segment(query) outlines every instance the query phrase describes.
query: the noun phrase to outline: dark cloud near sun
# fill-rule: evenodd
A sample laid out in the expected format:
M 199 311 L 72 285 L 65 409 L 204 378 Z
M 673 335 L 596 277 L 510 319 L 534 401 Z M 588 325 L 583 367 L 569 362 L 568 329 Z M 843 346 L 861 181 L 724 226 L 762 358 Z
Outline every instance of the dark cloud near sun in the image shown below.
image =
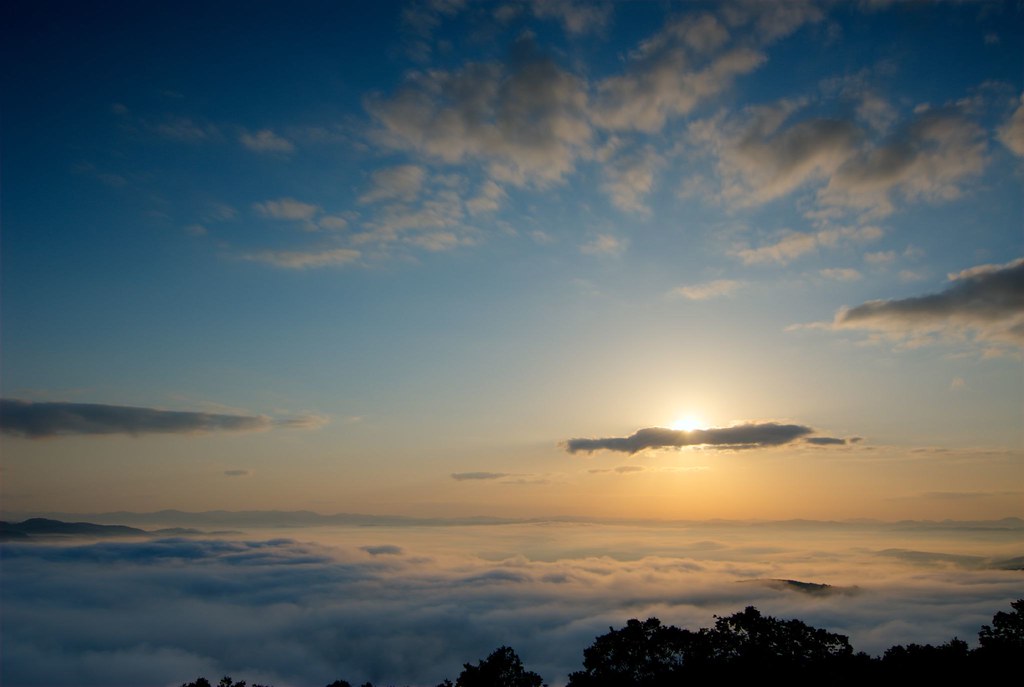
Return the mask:
M 692 430 L 676 430 L 656 427 L 640 429 L 630 436 L 593 439 L 581 438 L 570 439 L 565 444 L 566 450 L 571 453 L 605 450 L 636 453 L 645 449 L 708 445 L 724 448 L 743 449 L 777 446 L 792 442 L 813 432 L 810 427 L 792 424 L 766 423 L 749 423 L 730 427 Z
M 845 439 L 832 437 L 807 437 L 804 441 L 811 444 L 818 445 L 844 445 L 847 443 Z
M 263 415 L 241 415 L 186 411 L 171 411 L 145 407 L 63 402 L 36 402 L 12 399 L 0 399 L 0 432 L 17 436 L 36 439 L 76 435 L 143 434 L 189 434 L 211 432 L 234 432 L 263 430 L 275 427 L 309 428 L 323 423 L 319 418 L 309 417 L 275 418 Z

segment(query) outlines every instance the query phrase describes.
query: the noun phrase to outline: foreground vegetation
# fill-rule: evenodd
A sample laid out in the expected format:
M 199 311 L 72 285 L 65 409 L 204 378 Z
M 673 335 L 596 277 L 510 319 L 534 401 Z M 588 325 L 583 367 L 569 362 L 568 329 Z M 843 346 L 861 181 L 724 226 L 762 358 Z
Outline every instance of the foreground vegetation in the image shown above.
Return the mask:
M 853 650 L 846 636 L 811 627 L 799 620 L 782 620 L 763 615 L 753 606 L 727 617 L 717 617 L 714 627 L 692 631 L 664 625 L 657 619 L 629 620 L 624 628 L 599 636 L 583 653 L 583 670 L 569 675 L 568 687 L 674 687 L 703 679 L 756 682 L 769 675 L 782 676 L 791 684 L 858 685 L 873 679 L 952 682 L 972 682 L 983 676 L 1010 676 L 1018 672 L 1024 658 L 1024 598 L 1011 603 L 1012 612 L 996 612 L 991 625 L 982 626 L 978 636 L 978 648 L 970 649 L 965 641 L 955 638 L 941 645 L 895 645 L 878 658 Z M 437 687 L 543 687 L 543 677 L 525 669 L 515 650 L 502 646 L 474 665 L 467 663 L 454 685 L 447 678 Z M 203 677 L 180 687 L 246 687 L 246 682 L 225 677 L 215 686 Z M 349 682 L 339 679 L 326 687 L 354 687 Z M 360 687 L 374 687 L 369 682 Z

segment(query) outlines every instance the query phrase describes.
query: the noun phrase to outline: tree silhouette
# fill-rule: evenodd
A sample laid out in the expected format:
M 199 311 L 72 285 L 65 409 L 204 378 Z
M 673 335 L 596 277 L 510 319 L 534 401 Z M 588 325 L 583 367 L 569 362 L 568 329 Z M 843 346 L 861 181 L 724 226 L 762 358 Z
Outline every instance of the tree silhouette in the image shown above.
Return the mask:
M 622 630 L 609 629 L 609 633 L 596 638 L 593 644 L 584 651 L 584 670 L 570 674 L 569 686 L 574 687 L 610 687 L 614 685 L 631 685 L 654 687 L 674 682 L 693 653 L 695 634 L 672 626 L 663 626 L 657 618 L 650 618 L 642 622 L 636 619 L 630 619 Z
M 740 662 L 756 664 L 786 664 L 791 667 L 808 666 L 839 658 L 852 656 L 853 652 L 847 637 L 809 626 L 799 620 L 779 620 L 769 616 L 763 616 L 754 606 L 748 606 L 745 610 L 726 617 L 716 617 L 715 627 L 711 630 L 701 630 L 709 636 L 715 662 Z
M 1024 599 L 1019 599 L 1011 603 L 1012 612 L 997 612 L 993 617 L 992 625 L 984 625 L 979 632 L 979 647 L 974 654 L 979 668 L 994 674 L 1007 673 L 1019 674 L 1022 658 L 1024 658 Z
M 806 681 L 829 680 L 834 683 L 848 681 L 848 676 L 871 661 L 866 655 L 855 656 L 846 636 L 809 626 L 798 620 L 779 620 L 761 614 L 755 607 L 747 607 L 744 611 L 725 617 L 717 617 L 714 628 L 705 628 L 696 633 L 672 626 L 664 626 L 654 617 L 645 621 L 629 620 L 625 628 L 597 637 L 594 644 L 584 651 L 584 670 L 570 675 L 569 687 L 665 687 L 678 684 L 684 678 L 697 680 L 728 675 L 731 679 L 754 678 L 768 671 L 786 675 L 789 680 Z
M 234 682 L 230 676 L 223 676 L 216 687 L 246 687 L 247 683 L 243 681 Z M 213 687 L 209 681 L 203 677 L 199 677 L 193 682 L 181 684 L 181 687 Z M 271 687 L 253 683 L 252 687 Z
M 913 644 L 892 646 L 883 653 L 878 672 L 882 676 L 896 680 L 939 682 L 954 680 L 968 681 L 973 671 L 970 649 L 965 641 L 955 638 L 939 646 Z
M 992 625 L 983 625 L 979 633 L 979 642 L 981 647 L 987 650 L 1017 652 L 1018 656 L 1024 655 L 1024 599 L 1019 599 L 1011 603 L 1012 613 L 1000 611 L 994 615 Z
M 531 671 L 526 671 L 521 660 L 512 648 L 501 646 L 475 666 L 468 663 L 464 664 L 464 668 L 454 687 L 541 687 L 543 680 L 541 676 Z

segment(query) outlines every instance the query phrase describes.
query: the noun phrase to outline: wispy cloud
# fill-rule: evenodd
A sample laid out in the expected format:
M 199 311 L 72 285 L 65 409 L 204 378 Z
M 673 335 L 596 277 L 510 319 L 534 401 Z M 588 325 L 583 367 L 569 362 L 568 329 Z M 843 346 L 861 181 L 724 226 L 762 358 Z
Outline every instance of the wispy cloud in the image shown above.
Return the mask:
M 425 170 L 417 165 L 407 164 L 374 171 L 371 176 L 371 188 L 359 197 L 359 202 L 364 204 L 387 200 L 399 200 L 407 202 L 413 201 L 419 194 L 426 176 Z
M 604 128 L 616 130 L 631 130 L 653 133 L 661 131 L 669 120 L 689 113 L 699 104 L 710 99 L 729 87 L 737 77 L 755 70 L 767 59 L 758 49 L 742 46 L 729 46 L 730 32 L 723 22 L 708 13 L 679 19 L 644 41 L 630 54 L 625 73 L 603 79 L 597 83 L 592 113 L 594 121 Z
M 573 35 L 579 35 L 601 31 L 607 26 L 612 10 L 612 4 L 606 1 L 602 2 L 594 0 L 533 0 L 532 9 L 535 16 L 542 19 L 549 18 L 559 20 L 566 32 Z
M 360 258 L 361 252 L 355 249 L 343 248 L 329 248 L 331 249 L 300 251 L 263 251 L 244 255 L 243 258 L 247 260 L 266 263 L 278 267 L 290 269 L 307 269 L 340 266 L 355 262 Z
M 490 472 L 463 472 L 459 473 L 452 473 L 451 476 L 454 480 L 460 481 L 479 480 L 497 480 L 508 476 L 508 473 Z
M 732 294 L 744 286 L 743 282 L 735 280 L 721 279 L 707 282 L 676 287 L 669 292 L 669 296 L 683 298 L 690 300 L 698 301 L 727 296 Z
M 1019 101 L 1019 105 L 1014 111 L 1010 117 L 998 130 L 998 138 L 1003 144 L 1017 156 L 1024 156 L 1024 94 L 1022 94 Z
M 191 434 L 222 431 L 231 432 L 264 430 L 276 427 L 307 428 L 323 424 L 322 418 L 307 416 L 288 418 L 275 418 L 263 415 L 235 415 L 188 411 L 172 411 L 144 407 L 62 402 L 36 402 L 3 398 L 0 402 L 0 431 L 11 435 L 35 439 L 76 435 L 141 434 Z
M 855 269 L 849 268 L 826 268 L 819 271 L 820 275 L 828 279 L 839 281 L 856 281 L 863 278 L 862 273 Z
M 606 182 L 602 186 L 609 195 L 613 204 L 622 210 L 647 214 L 649 210 L 645 202 L 653 187 L 655 172 L 664 164 L 664 160 L 649 147 L 636 152 L 618 155 L 607 163 L 605 167 Z
M 239 140 L 244 147 L 251 151 L 261 153 L 273 153 L 284 154 L 294 152 L 294 144 L 286 138 L 277 134 L 269 129 L 263 129 L 254 133 L 244 132 L 241 135 Z
M 875 226 L 864 226 L 823 229 L 815 232 L 789 232 L 776 242 L 757 247 L 739 246 L 732 252 L 746 264 L 776 263 L 785 265 L 803 256 L 817 252 L 820 248 L 832 248 L 845 243 L 862 243 L 877 240 L 883 235 L 882 229 Z
M 252 205 L 254 209 L 262 215 L 276 219 L 298 221 L 312 219 L 321 209 L 316 205 L 299 201 L 293 198 L 282 198 L 275 200 L 270 200 Z
M 156 124 L 152 125 L 153 130 L 162 137 L 186 143 L 197 143 L 218 136 L 220 131 L 213 125 L 196 122 L 190 118 L 180 117 L 173 117 Z
M 600 234 L 590 241 L 580 246 L 580 250 L 585 254 L 592 255 L 617 256 L 622 254 L 626 249 L 628 245 L 627 241 L 608 234 Z

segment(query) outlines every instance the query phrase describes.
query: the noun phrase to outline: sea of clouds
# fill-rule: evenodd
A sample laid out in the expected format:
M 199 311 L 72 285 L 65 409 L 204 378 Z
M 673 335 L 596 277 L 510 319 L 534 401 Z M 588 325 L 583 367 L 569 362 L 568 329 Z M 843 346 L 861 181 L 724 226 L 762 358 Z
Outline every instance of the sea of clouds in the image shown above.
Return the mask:
M 752 604 L 775 617 L 793 618 L 849 636 L 855 649 L 877 654 L 895 643 L 946 641 L 955 635 L 974 643 L 979 626 L 1024 594 L 1024 531 L 1020 522 L 973 528 L 811 523 L 765 524 L 712 523 L 667 525 L 540 522 L 498 525 L 317 527 L 186 538 L 8 543 L 0 547 L 2 685 L 137 687 L 179 685 L 200 675 L 215 679 L 225 674 L 278 687 L 320 687 L 340 677 L 354 683 L 434 685 L 503 645 L 509 645 L 552 686 L 565 684 L 568 673 L 581 667 L 582 651 L 599 635 L 631 618 L 659 617 L 663 622 L 696 629 Z M 830 588 L 800 587 L 777 579 L 826 584 Z

